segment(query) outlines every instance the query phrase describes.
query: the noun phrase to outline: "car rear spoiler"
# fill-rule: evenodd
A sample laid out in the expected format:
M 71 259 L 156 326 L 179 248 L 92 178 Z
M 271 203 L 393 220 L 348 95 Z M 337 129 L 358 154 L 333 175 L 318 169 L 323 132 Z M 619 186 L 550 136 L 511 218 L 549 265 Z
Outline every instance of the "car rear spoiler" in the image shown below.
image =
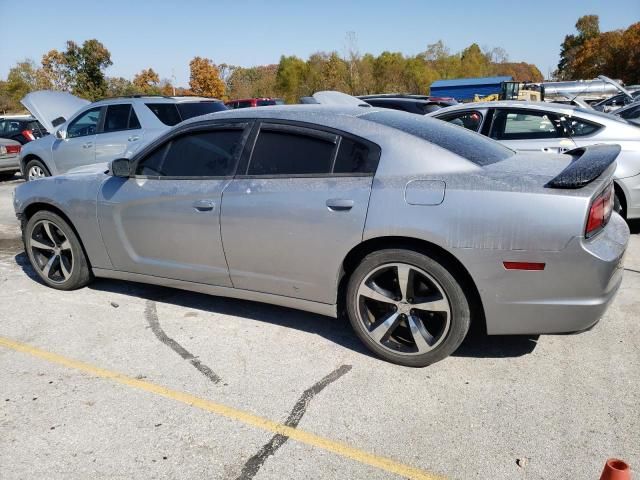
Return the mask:
M 571 189 L 576 189 L 581 188 L 588 184 L 600 176 L 616 159 L 621 150 L 619 145 L 598 144 L 592 146 L 577 148 L 566 152 L 566 154 L 573 156 L 574 160 L 558 175 L 545 185 L 546 188 Z

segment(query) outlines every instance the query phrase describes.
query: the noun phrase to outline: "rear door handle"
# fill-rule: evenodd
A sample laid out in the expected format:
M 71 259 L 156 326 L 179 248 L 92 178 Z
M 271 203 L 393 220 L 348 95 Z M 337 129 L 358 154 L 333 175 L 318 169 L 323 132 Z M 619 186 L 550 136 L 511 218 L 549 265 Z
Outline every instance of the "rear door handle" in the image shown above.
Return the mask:
M 346 211 L 351 210 L 354 205 L 354 201 L 347 199 L 330 199 L 326 201 L 326 205 L 330 210 L 335 211 Z
M 215 202 L 212 200 L 198 200 L 193 203 L 193 205 L 194 209 L 200 212 L 205 212 L 212 211 L 215 207 Z
M 84 144 L 83 143 L 82 148 L 86 149 L 94 147 L 93 146 L 93 142 L 88 142 Z
M 128 141 L 131 142 L 133 142 L 138 140 L 141 138 L 137 135 L 133 135 L 129 137 L 128 136 Z

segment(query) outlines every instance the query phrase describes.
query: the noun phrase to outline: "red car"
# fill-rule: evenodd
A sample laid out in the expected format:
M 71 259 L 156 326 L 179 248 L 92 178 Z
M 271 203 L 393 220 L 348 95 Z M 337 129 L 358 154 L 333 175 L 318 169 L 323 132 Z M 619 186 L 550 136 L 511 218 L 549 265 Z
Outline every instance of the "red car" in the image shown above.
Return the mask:
M 275 105 L 284 105 L 284 100 L 280 98 L 263 97 L 261 98 L 235 99 L 224 103 L 230 109 L 246 108 L 253 107 Z

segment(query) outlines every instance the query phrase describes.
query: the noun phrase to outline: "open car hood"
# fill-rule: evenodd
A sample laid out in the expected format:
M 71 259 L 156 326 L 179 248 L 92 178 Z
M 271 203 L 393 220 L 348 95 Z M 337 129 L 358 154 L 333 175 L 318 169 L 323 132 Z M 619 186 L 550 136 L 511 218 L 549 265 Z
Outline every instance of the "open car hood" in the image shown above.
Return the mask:
M 27 94 L 21 101 L 22 105 L 45 127 L 50 134 L 53 134 L 57 127 L 66 121 L 76 112 L 91 102 L 77 97 L 67 92 L 54 91 L 48 90 L 41 90 Z
M 633 100 L 634 98 L 632 94 L 626 89 L 616 81 L 604 75 L 599 75 L 598 78 L 599 79 L 616 87 L 620 92 L 625 94 L 627 96 Z

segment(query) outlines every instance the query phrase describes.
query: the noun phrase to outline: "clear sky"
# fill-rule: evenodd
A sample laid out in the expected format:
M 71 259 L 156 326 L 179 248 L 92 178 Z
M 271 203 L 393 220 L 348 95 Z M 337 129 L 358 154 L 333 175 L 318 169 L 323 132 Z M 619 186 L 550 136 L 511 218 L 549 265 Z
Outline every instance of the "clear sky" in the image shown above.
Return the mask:
M 25 4 L 9 0 L 0 0 L 0 12 L 2 41 L 0 48 L 0 78 L 5 78 L 12 65 L 24 58 L 39 59 L 49 49 L 63 50 L 67 39 L 78 42 L 95 37 L 111 51 L 113 64 L 106 75 L 130 78 L 141 69 L 151 67 L 163 78 L 171 78 L 173 70 L 178 85 L 186 86 L 188 82 L 188 61 L 196 55 L 211 58 L 214 62 L 246 66 L 278 62 L 280 54 L 297 55 L 304 58 L 316 51 L 344 51 L 346 32 L 355 31 L 360 52 L 378 54 L 386 49 L 414 55 L 441 38 L 452 51 L 458 51 L 476 41 L 481 47 L 503 47 L 512 59 L 536 64 L 545 76 L 556 67 L 561 42 L 566 34 L 572 32 L 577 18 L 585 14 L 599 14 L 602 31 L 623 28 L 640 20 L 640 0 L 538 0 L 522 2 L 497 0 L 467 1 L 371 0 L 367 1 L 329 0 L 314 2 L 289 0 L 255 1 L 247 0 L 225 1 L 184 0 L 180 1 L 66 0 L 62 2 L 32 0 Z

